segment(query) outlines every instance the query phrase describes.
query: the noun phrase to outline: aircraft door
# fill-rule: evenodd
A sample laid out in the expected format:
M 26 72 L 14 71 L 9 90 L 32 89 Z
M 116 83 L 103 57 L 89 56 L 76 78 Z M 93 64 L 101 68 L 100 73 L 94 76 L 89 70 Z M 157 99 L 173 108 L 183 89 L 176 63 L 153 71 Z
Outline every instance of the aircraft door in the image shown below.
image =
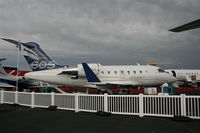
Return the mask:
M 173 76 L 176 77 L 177 76 L 175 71 L 172 71 Z

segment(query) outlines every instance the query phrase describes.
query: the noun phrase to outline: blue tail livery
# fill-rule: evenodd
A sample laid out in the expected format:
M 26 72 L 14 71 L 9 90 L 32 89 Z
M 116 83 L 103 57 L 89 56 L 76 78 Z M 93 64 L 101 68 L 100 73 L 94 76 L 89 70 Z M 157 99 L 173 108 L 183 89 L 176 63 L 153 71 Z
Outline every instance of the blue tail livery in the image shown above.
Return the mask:
M 87 63 L 82 63 L 83 68 L 87 79 L 89 83 L 90 82 L 101 82 L 99 79 L 91 69 L 88 65 Z
M 21 43 L 21 42 L 10 39 L 7 39 L 3 38 L 1 39 L 14 44 L 18 46 L 26 60 L 30 66 L 30 69 L 31 67 L 32 71 L 36 71 L 52 69 L 63 67 L 64 67 L 63 65 L 59 65 L 44 52 L 40 47 L 40 45 L 34 42 Z
M 59 66 L 56 62 L 49 57 L 40 47 L 37 43 L 32 42 L 28 42 L 23 45 L 22 44 L 21 51 L 22 51 L 24 56 L 26 60 L 30 65 L 30 66 L 33 71 L 37 71 L 51 69 L 58 68 Z

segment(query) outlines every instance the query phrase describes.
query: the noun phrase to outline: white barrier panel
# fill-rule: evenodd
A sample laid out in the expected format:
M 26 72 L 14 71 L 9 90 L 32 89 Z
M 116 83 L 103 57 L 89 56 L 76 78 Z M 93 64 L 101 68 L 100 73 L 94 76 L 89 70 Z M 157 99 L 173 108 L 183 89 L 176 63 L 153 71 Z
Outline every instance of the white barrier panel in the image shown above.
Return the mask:
M 93 112 L 100 111 L 104 111 L 104 95 L 93 95 L 79 94 L 78 97 L 78 110 L 81 111 Z
M 54 97 L 54 106 L 55 104 L 58 108 L 62 109 L 71 110 L 75 110 L 75 95 L 73 94 L 64 94 L 66 95 L 60 94 L 55 94 Z
M 18 92 L 18 104 L 19 104 L 27 106 L 31 106 L 31 93 L 25 92 Z
M 51 93 L 34 93 L 34 106 L 37 107 L 47 107 L 51 106 Z
M 116 114 L 126 114 L 139 115 L 139 95 L 134 95 L 130 96 L 126 95 L 122 96 L 124 95 L 109 95 L 108 98 L 108 112 L 110 112 Z
M 15 103 L 15 92 L 13 91 L 6 91 L 8 92 L 4 91 L 3 96 L 3 103 Z
M 144 110 L 144 115 L 153 116 L 166 116 L 164 117 L 171 116 L 180 116 L 181 114 L 181 97 L 179 96 L 159 96 L 153 95 L 155 96 L 144 95 L 143 98 L 144 102 L 143 106 Z
M 193 118 L 200 117 L 200 96 L 186 96 L 185 103 L 185 115 L 190 117 Z

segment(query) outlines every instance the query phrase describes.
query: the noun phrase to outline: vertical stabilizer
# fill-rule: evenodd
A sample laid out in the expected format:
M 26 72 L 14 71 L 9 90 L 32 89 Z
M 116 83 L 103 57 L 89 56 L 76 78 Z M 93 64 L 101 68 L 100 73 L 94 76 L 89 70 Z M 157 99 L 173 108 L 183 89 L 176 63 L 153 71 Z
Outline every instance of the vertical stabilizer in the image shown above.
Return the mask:
M 21 49 L 22 53 L 26 60 L 29 64 L 32 70 L 35 71 L 45 70 L 57 68 L 60 66 L 44 52 L 37 43 L 32 42 L 28 42 L 23 45 L 22 45 Z
M 3 40 L 16 45 L 20 50 L 23 55 L 30 66 L 30 68 L 34 71 L 46 70 L 51 69 L 62 67 L 65 67 L 60 65 L 59 65 L 44 52 L 37 43 L 33 42 L 22 43 L 22 42 L 10 39 L 2 38 L 1 39 Z

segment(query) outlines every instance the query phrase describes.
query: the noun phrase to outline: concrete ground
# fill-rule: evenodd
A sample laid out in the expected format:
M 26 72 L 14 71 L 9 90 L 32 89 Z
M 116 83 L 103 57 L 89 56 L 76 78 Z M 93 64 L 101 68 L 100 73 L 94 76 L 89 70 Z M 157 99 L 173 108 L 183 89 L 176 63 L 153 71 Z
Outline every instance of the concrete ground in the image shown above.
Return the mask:
M 68 111 L 58 110 L 50 111 L 46 109 L 25 107 L 16 105 L 0 104 L 0 133 L 32 133 L 30 132 L 39 133 L 200 133 L 200 120 L 179 121 L 175 121 L 171 118 L 149 117 L 145 117 L 141 118 L 136 116 L 127 116 L 117 115 L 103 116 L 99 116 L 95 113 L 86 113 L 82 112 L 76 113 L 72 111 Z

